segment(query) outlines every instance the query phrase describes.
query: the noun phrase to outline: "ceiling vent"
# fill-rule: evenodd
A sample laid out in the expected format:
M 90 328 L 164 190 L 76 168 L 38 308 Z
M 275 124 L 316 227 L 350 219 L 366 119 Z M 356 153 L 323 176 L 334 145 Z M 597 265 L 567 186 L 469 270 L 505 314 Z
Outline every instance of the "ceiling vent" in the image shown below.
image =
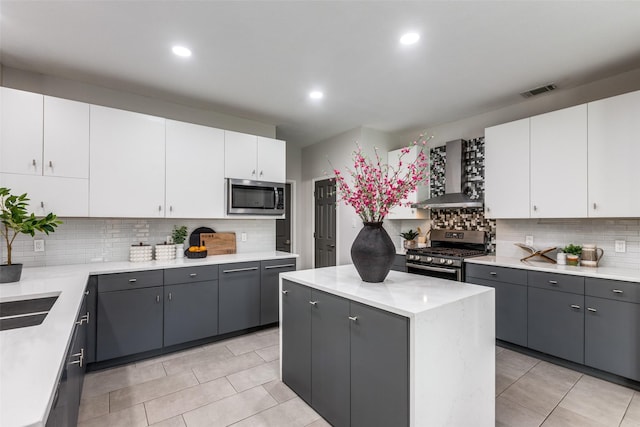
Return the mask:
M 556 89 L 558 87 L 554 84 L 553 83 L 546 85 L 526 91 L 520 94 L 522 96 L 525 98 L 529 98 L 543 93 L 549 92 Z

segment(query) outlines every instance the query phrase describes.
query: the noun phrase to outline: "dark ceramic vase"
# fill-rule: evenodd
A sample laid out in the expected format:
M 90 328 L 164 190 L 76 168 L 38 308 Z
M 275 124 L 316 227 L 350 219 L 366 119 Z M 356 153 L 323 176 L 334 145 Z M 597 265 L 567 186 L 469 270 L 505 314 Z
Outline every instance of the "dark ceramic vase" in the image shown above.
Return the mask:
M 383 282 L 388 274 L 394 261 L 396 250 L 394 244 L 386 231 L 382 226 L 382 222 L 364 222 L 364 226 L 356 237 L 351 248 L 351 258 L 362 280 L 366 282 L 376 283 Z
M 17 282 L 20 281 L 23 264 L 13 264 L 9 265 L 3 264 L 0 267 L 0 283 L 8 283 Z

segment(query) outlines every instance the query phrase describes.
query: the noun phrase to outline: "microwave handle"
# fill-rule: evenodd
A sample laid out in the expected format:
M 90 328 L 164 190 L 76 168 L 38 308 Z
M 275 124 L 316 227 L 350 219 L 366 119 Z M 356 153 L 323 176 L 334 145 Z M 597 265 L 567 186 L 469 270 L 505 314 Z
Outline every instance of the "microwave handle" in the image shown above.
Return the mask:
M 277 187 L 274 187 L 275 197 L 275 207 L 277 208 L 279 204 L 279 192 Z

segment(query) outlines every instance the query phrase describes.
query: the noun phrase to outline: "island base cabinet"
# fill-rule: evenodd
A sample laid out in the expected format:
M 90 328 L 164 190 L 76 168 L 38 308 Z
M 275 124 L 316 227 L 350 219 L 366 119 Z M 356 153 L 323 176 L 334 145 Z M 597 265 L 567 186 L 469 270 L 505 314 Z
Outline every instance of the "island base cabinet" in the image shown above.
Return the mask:
M 545 353 L 578 363 L 584 363 L 584 296 L 580 295 L 537 288 L 528 287 L 528 347 Z
M 640 304 L 637 304 L 587 296 L 585 300 L 585 364 L 589 366 L 635 380 L 640 382 L 640 347 L 636 344 L 640 343 Z
M 160 348 L 163 346 L 163 286 L 147 288 L 99 293 L 98 302 L 97 337 L 97 361 L 101 361 Z
M 358 427 L 409 426 L 409 374 L 408 319 L 400 316 L 289 281 L 282 280 L 282 378 L 284 383 L 309 404 L 332 425 L 338 427 L 349 426 Z
M 218 335 L 218 280 L 171 285 L 164 285 L 164 347 Z
M 296 261 L 294 257 L 282 260 L 273 260 L 261 261 L 261 290 L 260 325 L 265 325 L 278 322 L 279 318 L 279 273 L 284 272 L 295 271 L 296 267 Z
M 281 332 L 282 336 L 282 378 L 284 383 L 306 402 L 311 405 L 311 304 L 311 289 L 283 279 L 281 304 L 282 314 Z
M 312 290 L 311 295 L 311 361 L 311 396 L 313 408 L 333 426 L 348 426 L 350 422 L 350 341 L 350 305 L 349 300 L 320 291 Z
M 219 333 L 222 334 L 254 327 L 260 324 L 260 262 L 228 264 L 220 268 L 219 281 Z
M 386 426 L 409 426 L 409 388 L 408 319 L 404 317 L 355 302 L 350 302 L 350 319 L 351 379 L 351 427 Z

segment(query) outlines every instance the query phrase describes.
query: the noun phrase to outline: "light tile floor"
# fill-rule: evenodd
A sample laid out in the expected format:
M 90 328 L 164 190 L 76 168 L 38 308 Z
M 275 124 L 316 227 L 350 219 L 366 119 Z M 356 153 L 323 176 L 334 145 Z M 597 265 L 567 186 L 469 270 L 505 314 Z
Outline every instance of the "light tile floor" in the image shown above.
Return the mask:
M 131 427 L 140 426 L 201 426 L 324 427 L 329 425 L 279 380 L 279 335 L 277 327 L 240 337 L 86 375 L 80 410 L 79 426 Z M 496 347 L 496 426 L 628 427 L 640 425 L 640 393 L 626 388 L 503 348 Z

